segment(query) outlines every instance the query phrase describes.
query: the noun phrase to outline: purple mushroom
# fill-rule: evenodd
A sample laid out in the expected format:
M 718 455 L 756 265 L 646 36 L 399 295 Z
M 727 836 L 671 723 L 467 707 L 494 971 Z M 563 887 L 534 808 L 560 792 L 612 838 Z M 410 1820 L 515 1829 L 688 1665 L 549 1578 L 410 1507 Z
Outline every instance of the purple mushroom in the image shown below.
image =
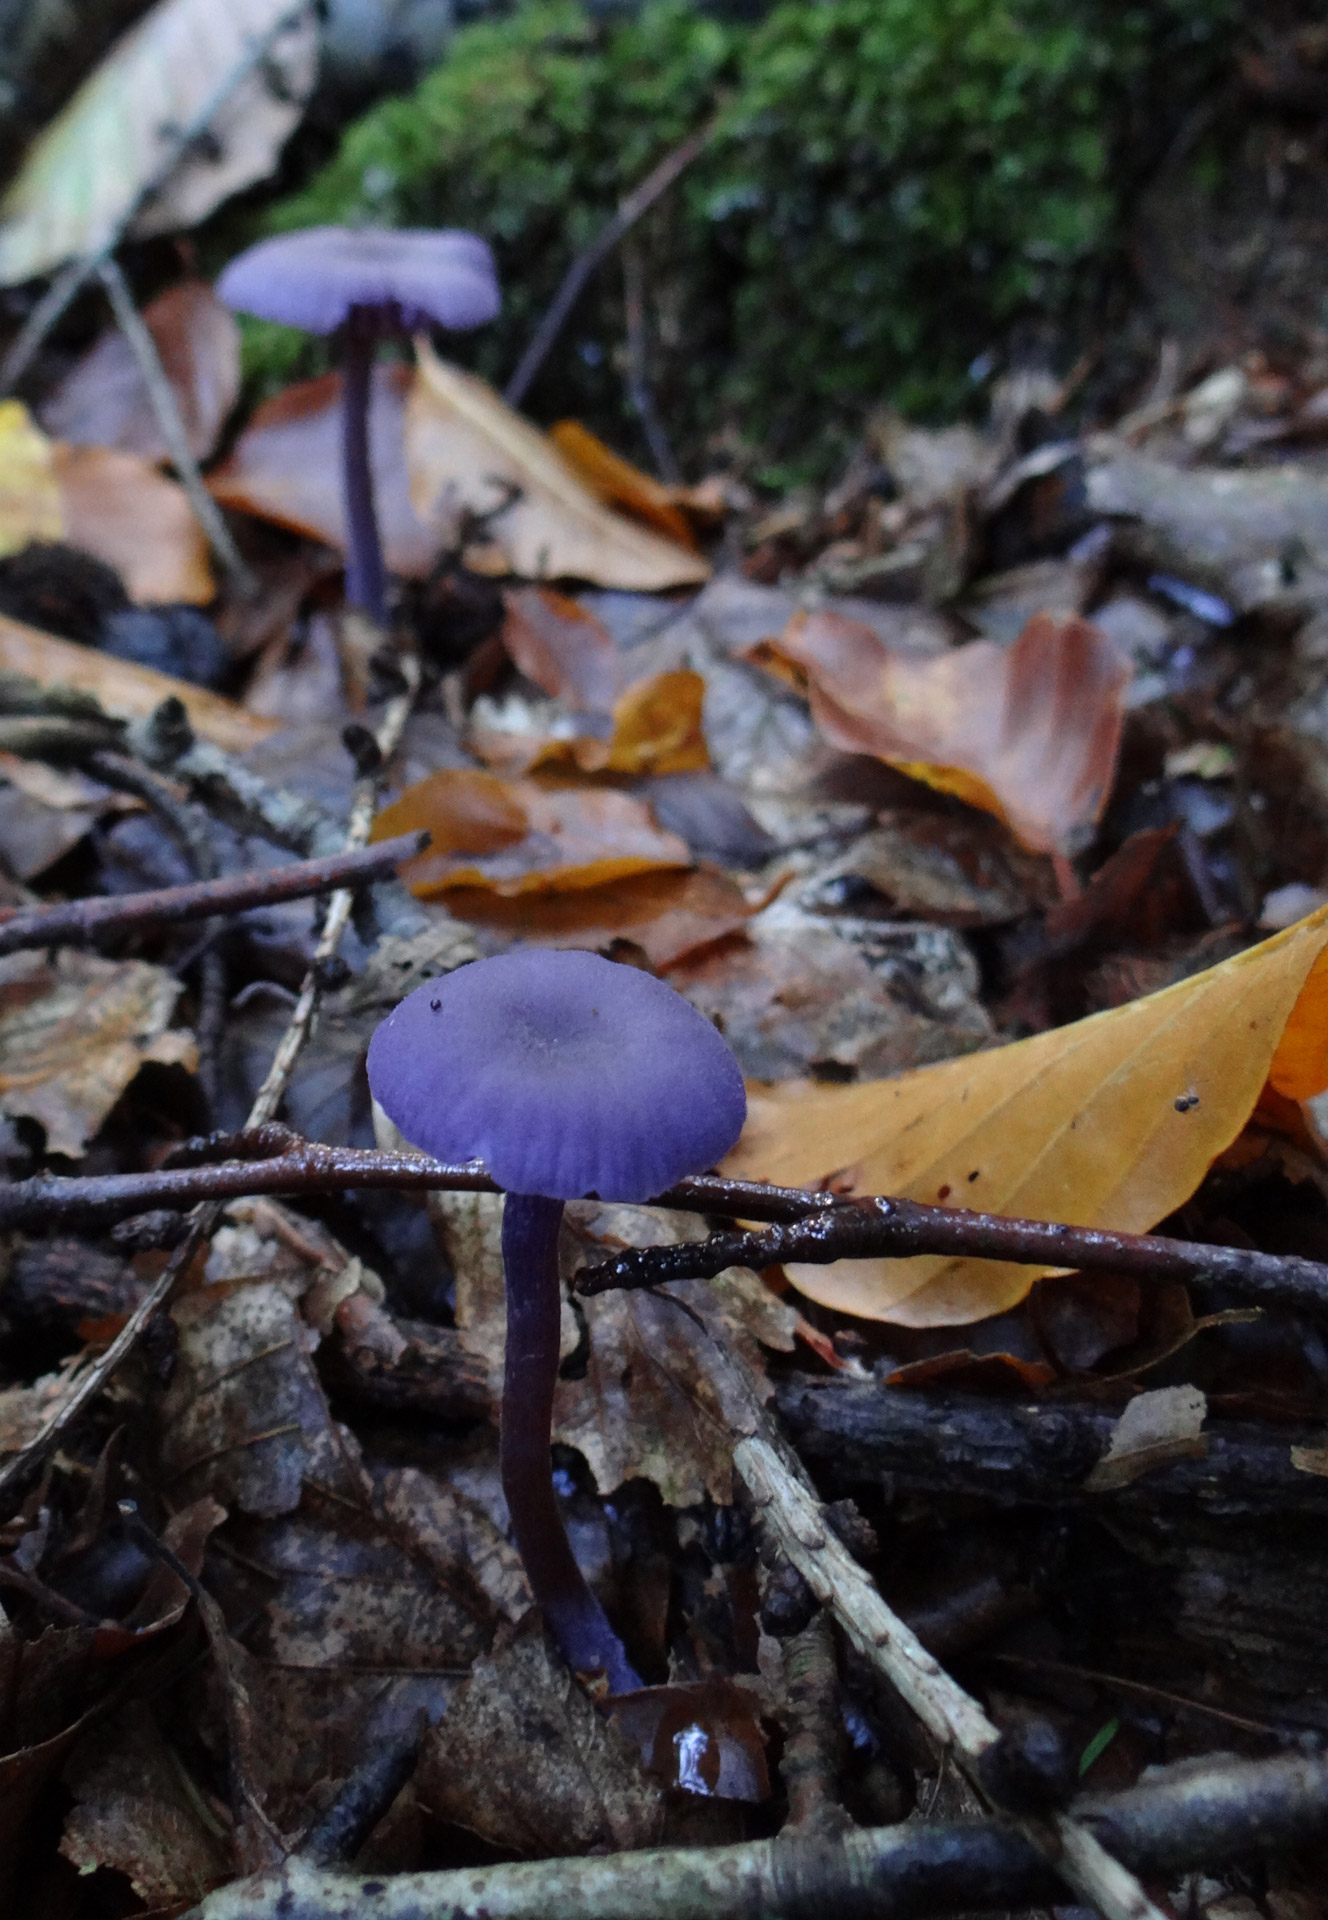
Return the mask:
M 341 329 L 343 370 L 343 477 L 348 543 L 346 587 L 347 602 L 382 624 L 385 617 L 385 572 L 374 504 L 368 440 L 371 371 L 378 340 L 407 335 L 431 324 L 458 331 L 474 328 L 496 317 L 500 302 L 493 256 L 483 239 L 464 231 L 350 229 L 330 226 L 311 228 L 266 240 L 240 254 L 221 274 L 216 291 L 229 307 L 324 335 Z
M 676 992 L 649 974 L 578 951 L 525 950 L 473 963 L 410 994 L 379 1026 L 370 1045 L 367 1068 L 374 1097 L 409 1141 L 443 1161 L 481 1160 L 506 1193 L 503 1234 L 508 1323 L 501 1421 L 501 1476 L 516 1541 L 538 1602 L 572 1668 L 606 1672 L 612 1692 L 630 1691 L 642 1684 L 574 1560 L 554 1494 L 550 1466 L 552 1405 L 558 1365 L 560 1303 L 557 1243 L 565 1200 L 590 1194 L 609 1201 L 643 1201 L 716 1162 L 736 1141 L 746 1114 L 744 1086 L 736 1059 L 713 1026 Z

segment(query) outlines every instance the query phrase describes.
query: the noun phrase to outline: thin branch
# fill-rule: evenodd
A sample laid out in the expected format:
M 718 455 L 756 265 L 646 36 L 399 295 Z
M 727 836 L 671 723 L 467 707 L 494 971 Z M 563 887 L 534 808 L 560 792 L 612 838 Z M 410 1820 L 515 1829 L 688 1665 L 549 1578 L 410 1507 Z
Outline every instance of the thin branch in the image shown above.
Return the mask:
M 668 153 L 622 203 L 592 242 L 574 259 L 505 388 L 502 398 L 513 408 L 520 406 L 590 277 L 630 229 L 703 150 L 715 130 L 713 119 Z
M 784 1836 L 723 1846 L 668 1849 L 374 1877 L 320 1869 L 296 1857 L 275 1874 L 235 1883 L 210 1894 L 190 1920 L 369 1920 L 417 1920 L 425 1914 L 467 1920 L 545 1920 L 552 1913 L 583 1920 L 745 1920 L 756 1912 L 772 1920 L 799 1920 L 813 1912 L 850 1920 L 888 1913 L 896 1920 L 915 1920 L 944 1911 L 1020 1909 L 1057 1900 L 1059 1883 L 1024 1835 L 1003 1821 L 908 1824 L 853 1832 L 830 1841 L 820 1836 Z M 1265 1852 L 1288 1851 L 1320 1840 L 1328 1813 L 1328 1759 L 1301 1756 L 1258 1761 L 1190 1762 L 1125 1792 L 1076 1801 L 1075 1810 L 1135 1871 L 1152 1879 L 1199 1869 L 1215 1872 Z
M 243 912 L 259 907 L 294 901 L 348 886 L 358 887 L 384 875 L 422 849 L 429 836 L 425 832 L 408 834 L 328 859 L 292 862 L 276 868 L 174 887 L 118 896 L 96 896 L 0 915 L 0 955 L 26 949 L 85 943 L 105 936 Z
M 112 254 L 146 203 L 164 186 L 184 156 L 194 148 L 240 85 L 267 59 L 277 39 L 304 13 L 307 0 L 299 0 L 256 36 L 192 119 L 171 131 L 160 165 L 140 186 L 130 202 L 85 253 L 64 265 L 34 309 L 0 363 L 0 394 L 9 392 L 26 372 L 48 334 L 86 283 Z
M 1228 1285 L 1245 1300 L 1324 1312 L 1328 1307 L 1328 1265 L 1294 1256 L 1119 1231 L 1016 1218 L 877 1196 L 821 1205 L 793 1222 L 756 1231 L 720 1233 L 703 1242 L 633 1250 L 583 1269 L 576 1280 L 577 1291 L 586 1296 L 618 1288 L 650 1287 L 685 1278 L 711 1278 L 730 1265 L 757 1269 L 784 1263 L 826 1264 L 841 1259 L 904 1258 L 928 1255 L 975 1258 L 1060 1269 L 1115 1272 L 1151 1282 L 1176 1281 Z M 719 1212 L 722 1208 L 697 1202 L 700 1210 Z
M 153 335 L 137 309 L 119 263 L 109 254 L 97 266 L 116 320 L 138 366 L 152 410 L 170 458 L 196 518 L 214 552 L 234 586 L 245 595 L 256 594 L 259 580 L 242 557 L 217 503 L 205 487 L 191 446 L 174 389 L 165 371 Z

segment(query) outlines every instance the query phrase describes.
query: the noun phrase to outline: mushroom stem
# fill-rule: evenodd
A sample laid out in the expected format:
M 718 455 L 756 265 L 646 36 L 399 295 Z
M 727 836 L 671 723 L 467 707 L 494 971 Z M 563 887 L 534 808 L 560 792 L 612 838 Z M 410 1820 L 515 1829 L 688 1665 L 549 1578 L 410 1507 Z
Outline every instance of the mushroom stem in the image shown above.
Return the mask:
M 343 329 L 343 393 L 342 398 L 343 482 L 347 540 L 345 587 L 347 603 L 383 626 L 386 622 L 385 570 L 375 506 L 369 443 L 372 372 L 379 329 L 373 312 L 363 307 L 351 307 Z
M 564 1202 L 541 1196 L 508 1192 L 505 1204 L 502 1236 L 506 1284 L 507 1326 L 501 1425 L 501 1479 L 516 1542 L 535 1597 L 570 1667 L 579 1672 L 605 1670 L 613 1693 L 634 1691 L 643 1685 L 575 1561 L 556 1499 L 551 1472 L 552 1405 L 559 1360 L 561 1297 L 557 1249 Z

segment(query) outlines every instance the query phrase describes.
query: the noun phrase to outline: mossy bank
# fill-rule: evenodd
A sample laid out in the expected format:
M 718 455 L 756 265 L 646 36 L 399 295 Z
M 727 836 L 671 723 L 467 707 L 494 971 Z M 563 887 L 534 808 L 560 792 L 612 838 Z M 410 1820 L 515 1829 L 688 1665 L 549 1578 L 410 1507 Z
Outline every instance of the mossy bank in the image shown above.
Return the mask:
M 381 103 L 347 131 L 333 160 L 297 195 L 267 212 L 267 231 L 321 221 L 467 225 L 493 240 L 505 283 L 504 317 L 473 347 L 472 364 L 499 382 L 508 375 L 569 262 L 658 159 L 699 126 L 713 126 L 705 152 L 640 224 L 633 238 L 647 324 L 649 380 L 658 409 L 690 463 L 746 448 L 772 483 L 825 466 L 864 407 L 887 402 L 913 414 L 955 410 L 972 390 L 968 369 L 1028 317 L 1057 331 L 1068 352 L 1104 321 L 1131 197 L 1231 56 L 1233 0 L 796 0 L 754 21 L 725 18 L 673 0 L 651 0 L 638 12 L 605 15 L 564 0 L 542 0 L 459 32 L 447 59 L 408 95 Z M 624 258 L 601 267 L 529 399 L 540 418 L 576 413 L 633 450 L 640 446 L 625 388 Z M 248 337 L 249 366 L 271 378 L 310 363 L 303 343 L 262 328 Z

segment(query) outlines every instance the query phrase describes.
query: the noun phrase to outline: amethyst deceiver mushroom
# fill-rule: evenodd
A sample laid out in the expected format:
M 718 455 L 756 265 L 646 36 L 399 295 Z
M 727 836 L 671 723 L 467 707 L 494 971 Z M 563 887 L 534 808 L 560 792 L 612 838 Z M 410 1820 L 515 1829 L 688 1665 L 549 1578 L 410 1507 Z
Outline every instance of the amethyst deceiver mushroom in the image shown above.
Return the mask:
M 607 1201 L 643 1201 L 717 1162 L 737 1140 L 747 1111 L 743 1082 L 735 1057 L 713 1026 L 673 990 L 650 974 L 579 951 L 526 950 L 475 962 L 412 992 L 379 1026 L 369 1047 L 368 1072 L 373 1096 L 408 1141 L 445 1162 L 481 1161 L 507 1193 L 503 1225 L 507 1334 L 501 1421 L 501 1476 L 516 1542 L 536 1597 L 570 1666 L 579 1671 L 605 1670 L 613 1693 L 642 1685 L 573 1557 L 554 1494 L 550 1456 L 553 1397 L 558 1367 L 561 1294 L 556 1247 L 565 1200 L 591 1195 Z
M 403 337 L 434 324 L 455 331 L 472 329 L 496 317 L 500 302 L 493 255 L 484 240 L 467 231 L 355 229 L 329 226 L 306 229 L 260 242 L 231 261 L 216 283 L 218 297 L 237 310 L 320 334 L 341 330 L 343 375 L 343 479 L 347 532 L 346 594 L 348 603 L 383 624 L 385 616 L 385 573 L 374 503 L 368 439 L 372 365 L 377 345 L 382 338 Z

